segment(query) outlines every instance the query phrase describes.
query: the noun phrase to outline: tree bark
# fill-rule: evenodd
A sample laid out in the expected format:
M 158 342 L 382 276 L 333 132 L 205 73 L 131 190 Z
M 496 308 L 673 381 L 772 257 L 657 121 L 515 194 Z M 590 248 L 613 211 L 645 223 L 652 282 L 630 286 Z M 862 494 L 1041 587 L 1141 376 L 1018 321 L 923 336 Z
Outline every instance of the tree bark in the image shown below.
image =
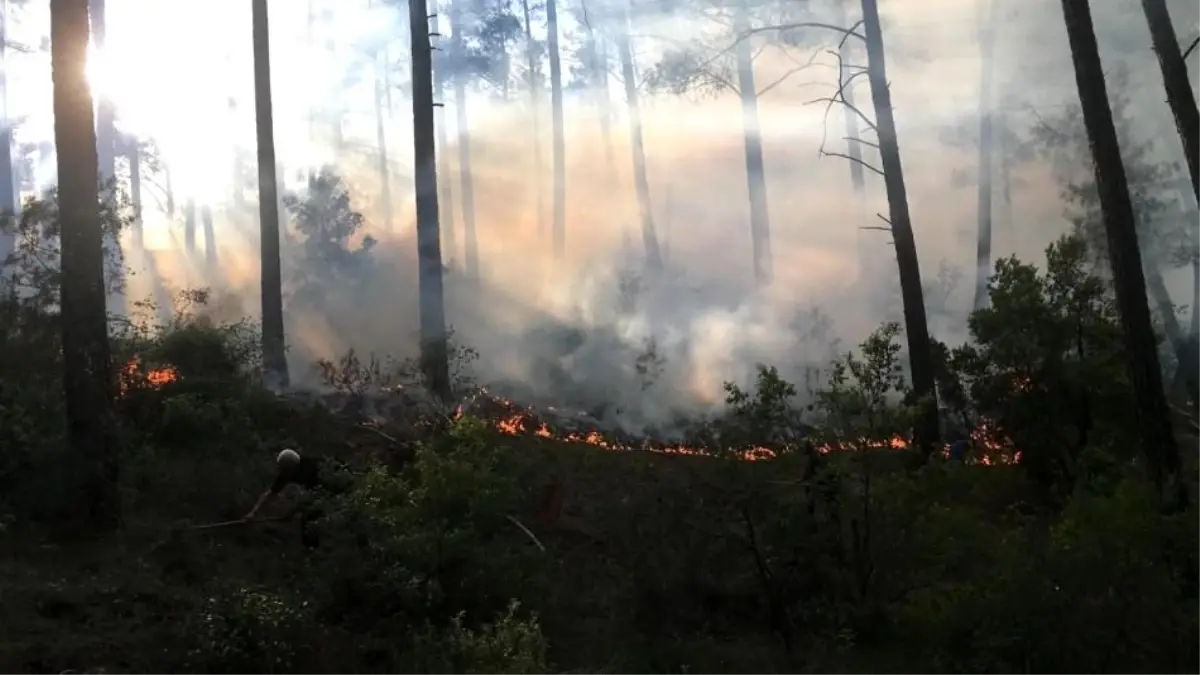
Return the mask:
M 638 201 L 645 262 L 648 270 L 655 271 L 662 269 L 662 260 L 657 237 L 649 187 L 642 127 L 630 36 L 630 16 L 627 8 L 618 36 L 623 79 L 629 113 L 635 187 Z
M 908 342 L 913 393 L 927 404 L 915 424 L 914 433 L 916 443 L 927 458 L 940 449 L 940 429 L 931 346 L 919 262 L 911 220 L 886 71 L 884 47 L 876 0 L 862 0 L 863 21 L 868 57 L 868 74 L 876 120 L 881 161 L 889 205 L 890 224 L 896 252 L 905 326 Z
M 139 144 L 136 138 L 130 138 L 130 142 L 127 148 L 127 154 L 130 170 L 130 189 L 132 205 L 134 210 L 133 232 L 135 249 L 140 253 L 145 253 L 144 238 L 143 201 L 141 180 L 141 156 Z
M 439 211 L 440 236 L 444 238 L 445 244 L 444 253 L 446 264 L 453 267 L 458 248 L 453 209 L 453 195 L 448 135 L 444 102 L 444 87 L 447 65 L 447 58 L 445 52 L 440 50 L 432 57 L 434 65 L 433 83 L 436 106 L 435 112 L 436 144 L 439 172 L 440 203 L 447 206 Z M 429 0 L 428 8 L 432 33 L 439 34 L 439 6 L 437 0 Z
M 753 271 L 756 284 L 762 285 L 768 284 L 772 277 L 772 257 L 770 243 L 769 211 L 765 181 L 765 168 L 750 40 L 744 38 L 736 43 L 735 54 L 739 96 L 741 103 L 745 152 L 745 163 L 749 197 Z M 746 0 L 737 0 L 734 9 L 734 32 L 740 36 L 749 30 L 749 20 Z
M 1133 208 L 1110 105 L 1088 0 L 1061 0 L 1084 121 L 1094 160 L 1095 178 L 1101 204 L 1117 303 L 1126 344 L 1126 356 L 1150 475 L 1165 501 L 1180 496 L 1180 457 L 1166 400 L 1149 307 Z
M 279 198 L 273 122 L 268 12 L 267 0 L 252 0 L 254 66 L 260 232 L 262 337 L 264 375 L 269 388 L 283 388 L 289 385 L 288 367 L 286 359 L 282 299 Z
M 565 167 L 565 140 L 563 90 L 558 29 L 557 0 L 546 0 L 548 42 L 551 85 L 553 177 L 552 251 L 559 258 L 565 255 L 566 184 Z
M 981 58 L 979 151 L 977 185 L 977 239 L 975 289 L 973 309 L 981 309 L 988 304 L 988 280 L 990 276 L 993 238 L 993 147 L 994 141 L 993 118 L 993 82 L 994 76 L 995 22 L 998 0 L 985 0 L 989 5 L 989 10 L 981 22 L 980 30 Z
M 55 143 L 57 150 L 59 220 L 61 228 L 61 310 L 64 381 L 69 444 L 84 468 L 80 520 L 106 530 L 119 524 L 118 462 L 112 403 L 115 382 L 110 360 L 105 302 L 104 255 L 98 187 L 99 178 L 93 101 L 85 72 L 89 31 L 87 0 L 51 0 L 51 54 Z
M 1173 114 L 1182 143 L 1194 193 L 1200 200 L 1200 120 L 1200 116 L 1190 78 L 1165 0 L 1141 0 L 1150 30 L 1153 46 L 1159 62 L 1169 105 Z
M 432 52 L 429 33 L 429 16 L 425 0 L 410 0 L 410 10 L 413 124 L 414 134 L 415 197 L 417 217 L 418 273 L 422 368 L 428 386 L 433 394 L 446 401 L 451 396 L 446 335 L 442 264 L 438 220 L 438 205 L 432 63 Z

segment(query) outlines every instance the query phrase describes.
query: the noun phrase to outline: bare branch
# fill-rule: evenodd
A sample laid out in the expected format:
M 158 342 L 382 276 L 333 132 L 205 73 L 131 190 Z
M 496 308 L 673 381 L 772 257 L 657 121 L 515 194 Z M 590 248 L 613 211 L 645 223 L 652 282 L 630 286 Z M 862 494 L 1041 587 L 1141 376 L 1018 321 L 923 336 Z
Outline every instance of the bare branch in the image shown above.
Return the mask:
M 822 149 L 818 152 L 822 156 L 838 157 L 846 159 L 858 164 L 872 171 L 881 176 L 885 175 L 882 170 L 870 164 L 863 160 L 855 158 L 843 153 L 826 151 Z
M 798 64 L 787 71 L 781 76 L 774 81 L 758 91 L 756 95 L 760 97 L 786 80 L 793 74 L 812 66 L 819 53 L 815 51 L 807 62 L 802 64 Z
M 848 137 L 844 137 L 841 139 L 850 142 L 854 142 L 874 148 L 879 150 L 879 145 L 875 143 L 859 138 Z
M 892 224 L 890 220 L 882 215 L 883 214 L 875 213 L 876 217 L 878 218 L 889 226 L 889 229 L 892 225 Z
M 781 31 L 792 30 L 802 28 L 818 28 L 837 32 L 843 34 L 843 40 L 851 36 L 858 38 L 865 44 L 866 40 L 862 34 L 855 32 L 853 28 L 847 29 L 836 25 L 818 22 L 799 22 L 801 23 L 785 24 L 749 29 L 736 38 L 735 42 L 747 39 L 756 34 L 772 31 Z M 855 27 L 862 23 L 860 22 Z
M 863 226 L 858 229 L 866 230 L 881 231 L 891 233 L 891 227 L 871 226 Z
M 1200 42 L 1200 35 L 1194 39 L 1188 48 L 1182 53 L 1182 58 L 1186 60 L 1189 56 L 1196 48 Z

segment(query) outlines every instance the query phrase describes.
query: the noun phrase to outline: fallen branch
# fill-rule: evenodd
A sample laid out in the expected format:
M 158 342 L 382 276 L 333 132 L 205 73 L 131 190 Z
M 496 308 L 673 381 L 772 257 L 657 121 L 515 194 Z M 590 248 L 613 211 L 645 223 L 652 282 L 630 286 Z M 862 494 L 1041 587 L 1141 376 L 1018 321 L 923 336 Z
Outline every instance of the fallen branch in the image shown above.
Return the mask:
M 506 515 L 506 518 L 526 534 L 529 538 L 542 552 L 547 552 L 546 548 L 534 534 L 531 530 L 530 530 L 516 518 L 510 515 Z
M 289 515 L 269 518 L 241 519 L 211 523 L 181 527 L 176 529 L 188 531 L 194 531 L 216 529 L 240 525 L 262 523 L 283 522 L 291 519 L 295 514 L 287 514 Z

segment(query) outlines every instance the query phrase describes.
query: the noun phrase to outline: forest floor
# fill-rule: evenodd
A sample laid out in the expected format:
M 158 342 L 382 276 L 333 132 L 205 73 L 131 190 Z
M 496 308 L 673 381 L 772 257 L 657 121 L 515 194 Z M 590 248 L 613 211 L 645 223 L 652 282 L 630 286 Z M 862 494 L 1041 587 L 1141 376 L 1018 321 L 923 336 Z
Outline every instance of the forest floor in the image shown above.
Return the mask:
M 545 594 L 536 606 L 551 647 L 551 661 L 559 670 L 626 672 L 638 666 L 664 672 L 869 672 L 905 670 L 906 655 L 894 645 L 837 647 L 790 655 L 764 615 L 767 599 L 756 585 L 754 551 L 739 520 L 740 502 L 747 493 L 797 493 L 800 469 L 782 462 L 735 462 L 706 457 L 608 450 L 589 443 L 496 434 L 491 441 L 506 448 L 506 474 L 515 476 L 528 499 L 515 520 L 532 532 L 537 542 L 513 523 L 512 540 L 545 547 Z M 0 534 L 0 672 L 144 672 L 187 668 L 214 598 L 233 588 L 289 588 L 314 564 L 294 522 L 261 522 L 196 529 L 201 525 L 238 519 L 270 481 L 273 455 L 264 451 L 232 460 L 225 454 L 184 453 L 142 465 L 134 461 L 124 480 L 128 503 L 125 523 L 117 535 L 88 542 L 63 541 L 15 522 Z M 1024 484 L 1016 467 L 961 466 L 939 489 L 939 499 L 975 513 L 992 514 L 1001 532 L 1009 529 L 1014 506 L 1022 504 Z M 376 460 L 406 453 L 376 432 L 361 429 L 333 415 L 304 415 L 279 420 L 281 438 L 302 438 L 313 453 Z M 369 665 L 372 647 L 349 630 L 331 629 L 322 645 L 325 663 Z M 886 461 L 882 470 L 900 473 L 901 461 Z M 631 664 L 623 652 L 638 650 L 644 660 Z
M 137 496 L 118 535 L 100 542 L 62 544 L 43 532 L 16 526 L 0 535 L 0 673 L 42 675 L 103 667 L 103 674 L 177 672 L 189 631 L 199 631 L 208 599 L 231 587 L 284 586 L 307 561 L 295 522 L 263 522 L 207 528 L 191 527 L 239 518 L 270 479 L 272 455 L 245 457 L 245 465 L 229 467 L 226 460 L 189 455 L 149 477 L 137 476 Z M 592 444 L 525 436 L 497 438 L 507 444 L 531 503 L 520 519 L 547 548 L 564 602 L 562 610 L 572 616 L 546 617 L 544 622 L 573 665 L 606 662 L 612 645 L 597 639 L 615 588 L 629 583 L 628 574 L 644 557 L 641 551 L 620 550 L 632 528 L 667 531 L 677 525 L 673 518 L 685 501 L 703 509 L 695 491 L 702 481 L 720 479 L 721 463 L 704 457 L 607 450 Z M 370 432 L 328 431 L 315 443 L 310 423 L 286 435 L 306 438 L 333 455 L 386 453 L 386 442 Z M 546 499 L 560 500 L 560 516 L 546 520 Z M 528 537 L 514 526 L 513 538 Z M 764 636 L 768 654 L 775 642 Z

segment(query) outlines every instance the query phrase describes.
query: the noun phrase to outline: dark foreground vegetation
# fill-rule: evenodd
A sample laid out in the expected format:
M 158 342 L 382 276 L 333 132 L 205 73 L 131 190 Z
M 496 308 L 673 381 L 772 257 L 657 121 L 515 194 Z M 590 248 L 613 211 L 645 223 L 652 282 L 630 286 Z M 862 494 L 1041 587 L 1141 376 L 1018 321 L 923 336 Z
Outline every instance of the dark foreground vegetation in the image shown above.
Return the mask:
M 1049 250 L 1047 270 L 1001 259 L 991 283 L 992 307 L 974 312 L 968 345 L 938 352 L 944 425 L 973 440 L 964 457 L 900 448 L 923 401 L 907 398 L 895 325 L 886 325 L 834 366 L 815 404 L 796 410 L 791 386 L 765 366 L 749 391 L 730 385 L 728 414 L 696 430 L 698 456 L 609 451 L 592 444 L 501 433 L 494 419 L 412 401 L 405 419 L 369 427 L 347 406 L 272 394 L 262 387 L 257 327 L 206 319 L 202 293 L 184 294 L 174 320 L 151 331 L 118 324 L 112 347 L 119 380 L 121 527 L 101 537 L 64 528 L 77 501 L 76 458 L 66 452 L 59 332 L 52 293 L 11 292 L 0 321 L 0 670 L 8 672 L 963 672 L 1197 672 L 1197 513 L 1157 494 L 1147 479 L 1110 291 L 1087 273 L 1082 243 L 1066 239 Z M 338 459 L 349 493 L 324 503 L 317 548 L 305 549 L 293 521 L 237 522 L 271 478 L 273 454 L 285 446 Z M 1191 494 L 1196 486 L 1194 402 L 1177 401 L 1177 428 Z M 363 380 L 344 368 L 331 380 L 360 395 Z M 769 448 L 775 459 L 746 462 L 743 448 Z M 53 290 L 54 278 L 24 278 Z

